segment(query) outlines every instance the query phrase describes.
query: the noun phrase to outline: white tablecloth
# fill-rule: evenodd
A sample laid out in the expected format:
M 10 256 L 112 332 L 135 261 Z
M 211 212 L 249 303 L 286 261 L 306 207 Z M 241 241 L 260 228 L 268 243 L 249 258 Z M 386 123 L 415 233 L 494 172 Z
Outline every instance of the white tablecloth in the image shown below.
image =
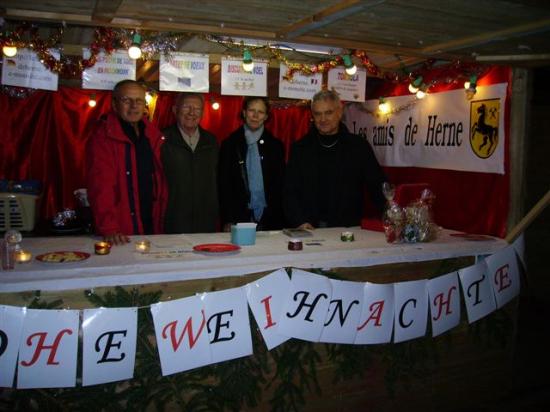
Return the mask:
M 449 235 L 454 231 L 443 230 L 438 239 L 429 243 L 387 244 L 382 233 L 363 230 L 358 228 L 335 228 L 315 230 L 312 237 L 303 239 L 304 247 L 302 251 L 289 251 L 287 247 L 289 238 L 280 232 L 258 232 L 255 246 L 243 246 L 237 253 L 201 254 L 193 251 L 193 245 L 208 243 L 230 243 L 228 233 L 181 235 L 133 236 L 131 243 L 123 246 L 114 246 L 109 255 L 101 256 L 94 254 L 94 243 L 98 240 L 91 237 L 69 237 L 25 238 L 21 246 L 36 256 L 47 252 L 62 251 L 79 251 L 91 253 L 88 259 L 73 263 L 47 263 L 34 260 L 28 263 L 17 264 L 14 270 L 0 271 L 0 292 L 14 292 L 40 290 L 68 290 L 120 285 L 131 285 L 243 275 L 257 272 L 275 270 L 282 267 L 313 268 L 362 267 L 391 263 L 422 261 L 464 256 L 490 255 L 508 244 L 503 240 L 495 238 L 490 240 L 473 241 Z M 134 241 L 149 238 L 152 244 L 151 255 L 142 255 L 134 251 Z M 344 242 L 340 240 L 340 233 L 345 230 L 354 232 L 355 242 Z M 170 257 L 156 258 L 161 252 Z M 320 245 L 308 245 L 308 243 L 320 243 Z

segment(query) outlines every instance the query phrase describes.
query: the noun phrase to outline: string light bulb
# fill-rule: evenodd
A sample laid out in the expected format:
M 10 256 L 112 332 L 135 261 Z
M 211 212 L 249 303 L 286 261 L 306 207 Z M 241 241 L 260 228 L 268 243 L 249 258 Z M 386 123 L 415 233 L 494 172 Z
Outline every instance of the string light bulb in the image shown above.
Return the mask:
M 96 95 L 95 94 L 91 94 L 88 102 L 88 106 L 92 108 L 95 107 L 96 107 L 97 103 L 96 99 Z
M 380 97 L 379 100 L 379 104 L 378 109 L 380 113 L 384 115 L 389 113 L 391 108 L 389 103 L 383 98 L 385 97 Z
M 133 36 L 132 43 L 128 50 L 128 54 L 130 58 L 135 60 L 140 58 L 142 55 L 142 51 L 140 47 L 141 45 L 141 37 L 142 36 L 137 33 L 136 32 Z
M 148 91 L 147 91 L 145 95 L 145 97 L 146 105 L 150 105 L 150 104 L 153 100 L 154 98 L 152 94 Z
M 215 101 L 214 101 L 211 106 L 213 110 L 219 110 L 220 106 L 219 102 Z
M 425 91 L 421 89 L 418 89 L 416 93 L 416 97 L 417 99 L 421 99 L 425 98 L 426 94 L 426 91 Z
M 251 52 L 247 49 L 246 48 L 243 52 L 243 60 L 242 65 L 243 69 L 247 72 L 252 72 L 254 65 Z
M 11 43 L 7 43 L 2 47 L 2 51 L 5 57 L 14 57 L 17 53 L 17 47 Z
M 422 84 L 423 78 L 424 77 L 420 76 L 410 83 L 408 88 L 410 92 L 414 94 L 417 93 L 420 88 Z
M 353 62 L 351 57 L 349 54 L 342 56 L 345 68 L 346 73 L 351 76 L 352 75 L 353 75 L 357 72 L 357 68 L 355 64 Z
M 470 89 L 473 84 L 473 88 L 475 88 L 476 87 L 477 77 L 476 75 L 471 75 L 473 76 L 470 76 L 469 80 L 465 81 L 464 84 L 464 88 L 466 89 Z

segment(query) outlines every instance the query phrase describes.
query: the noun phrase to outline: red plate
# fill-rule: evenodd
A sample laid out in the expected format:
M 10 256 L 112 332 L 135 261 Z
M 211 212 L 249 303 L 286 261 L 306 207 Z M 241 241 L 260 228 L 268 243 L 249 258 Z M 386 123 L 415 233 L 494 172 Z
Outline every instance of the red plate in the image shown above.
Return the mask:
M 202 244 L 194 246 L 192 250 L 199 252 L 215 253 L 219 253 L 234 252 L 240 250 L 240 246 L 232 244 L 212 243 L 210 244 Z
M 52 263 L 69 263 L 81 261 L 86 259 L 90 257 L 89 253 L 77 251 L 57 251 L 43 254 L 36 256 L 36 259 L 41 262 Z

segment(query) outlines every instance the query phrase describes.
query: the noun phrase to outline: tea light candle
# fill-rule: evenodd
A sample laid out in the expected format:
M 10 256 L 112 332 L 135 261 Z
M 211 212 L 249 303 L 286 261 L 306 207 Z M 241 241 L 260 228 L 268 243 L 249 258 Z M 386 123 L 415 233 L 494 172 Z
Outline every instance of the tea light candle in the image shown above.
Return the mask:
M 32 259 L 32 255 L 30 252 L 23 250 L 19 250 L 15 252 L 15 261 L 18 263 L 24 263 L 28 262 Z
M 150 241 L 148 240 L 143 240 L 139 241 L 136 241 L 135 245 L 135 249 L 137 252 L 144 253 L 148 253 L 150 249 Z
M 290 239 L 288 243 L 288 250 L 294 251 L 298 251 L 303 249 L 303 244 L 301 240 L 299 239 Z
M 103 241 L 99 241 L 94 244 L 94 246 L 95 254 L 100 255 L 106 255 L 110 253 L 111 246 L 110 242 Z

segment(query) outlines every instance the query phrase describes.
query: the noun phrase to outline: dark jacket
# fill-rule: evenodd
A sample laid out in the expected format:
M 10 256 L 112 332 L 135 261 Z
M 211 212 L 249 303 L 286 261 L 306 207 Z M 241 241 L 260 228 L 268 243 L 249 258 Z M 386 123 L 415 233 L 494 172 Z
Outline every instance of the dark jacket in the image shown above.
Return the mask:
M 383 172 L 376 159 L 370 144 L 364 139 L 349 132 L 342 123 L 339 133 L 339 142 L 332 147 L 324 148 L 320 143 L 320 138 L 317 131 L 314 127 L 301 139 L 293 144 L 287 166 L 284 199 L 285 214 L 289 224 L 297 226 L 307 222 L 318 228 L 321 220 L 329 227 L 343 227 L 359 225 L 364 212 L 364 204 L 365 186 L 378 211 L 382 212 L 386 202 L 382 192 L 382 183 L 386 180 Z M 327 176 L 327 170 L 332 171 Z M 322 219 L 323 210 L 325 215 Z
M 221 145 L 219 167 L 219 188 L 222 223 L 229 223 L 248 222 L 252 221 L 252 213 L 248 207 L 249 197 L 246 163 L 247 146 L 243 127 L 240 127 L 227 138 Z M 259 152 L 261 160 L 265 195 L 267 206 L 259 223 L 259 230 L 266 230 L 279 229 L 283 227 L 282 193 L 284 181 L 284 171 L 285 165 L 283 144 L 265 129 L 258 143 Z
M 129 137 L 125 134 L 116 113 L 112 111 L 99 121 L 94 132 L 87 142 L 86 151 L 87 188 L 88 196 L 93 214 L 96 233 L 100 235 L 105 235 L 118 232 L 128 235 L 144 233 L 141 219 L 138 183 L 137 169 L 135 148 Z M 166 203 L 166 184 L 160 160 L 160 149 L 163 139 L 159 129 L 144 118 L 145 135 L 149 141 L 153 152 L 154 171 L 153 176 L 153 207 L 152 212 L 154 233 L 162 233 L 162 225 Z
M 168 184 L 168 202 L 165 219 L 165 233 L 202 233 L 215 232 L 219 223 L 219 208 L 217 182 L 217 169 L 219 149 L 215 136 L 199 127 L 200 136 L 194 152 L 184 140 L 176 124 L 163 130 L 166 140 L 161 149 L 161 158 L 164 168 Z

